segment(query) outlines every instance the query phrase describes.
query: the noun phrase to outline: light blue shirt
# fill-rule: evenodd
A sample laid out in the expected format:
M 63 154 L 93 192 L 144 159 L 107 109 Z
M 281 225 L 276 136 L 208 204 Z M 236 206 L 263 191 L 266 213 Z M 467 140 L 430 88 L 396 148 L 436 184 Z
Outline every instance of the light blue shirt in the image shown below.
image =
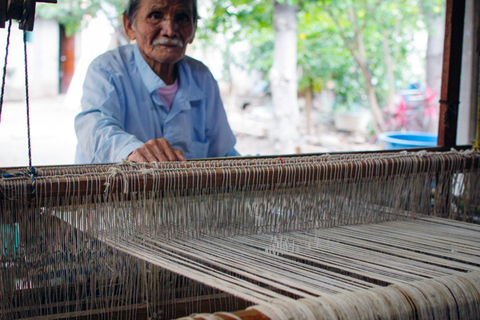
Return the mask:
M 176 64 L 179 83 L 179 88 L 174 99 L 171 109 L 168 113 L 165 106 L 157 90 L 166 84 L 156 75 L 142 57 L 136 44 L 130 44 L 105 53 L 96 58 L 89 67 L 84 84 L 81 104 L 82 110 L 75 119 L 75 128 L 78 141 L 75 163 L 115 163 L 127 158 L 129 154 L 149 140 L 164 137 L 175 148 L 182 150 L 186 159 L 232 156 L 239 155 L 234 148 L 236 141 L 228 123 L 225 111 L 220 97 L 218 85 L 207 67 L 198 61 L 186 56 Z

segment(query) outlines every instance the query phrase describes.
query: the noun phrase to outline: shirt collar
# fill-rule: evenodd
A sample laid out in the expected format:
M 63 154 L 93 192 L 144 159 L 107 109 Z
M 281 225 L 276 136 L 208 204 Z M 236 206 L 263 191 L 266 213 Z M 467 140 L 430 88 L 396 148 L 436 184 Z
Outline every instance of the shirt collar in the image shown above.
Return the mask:
M 135 42 L 134 47 L 134 54 L 135 62 L 142 80 L 149 93 L 151 94 L 160 88 L 166 85 L 161 78 L 157 76 L 151 68 L 147 63 L 143 57 L 140 52 L 137 44 Z
M 190 66 L 185 61 L 185 57 L 177 63 L 179 81 L 180 85 L 177 93 L 183 97 L 188 97 L 189 101 L 201 100 L 205 97 L 204 93 L 197 85 L 194 80 Z M 141 78 L 145 86 L 150 94 L 157 93 L 158 89 L 166 85 L 162 79 L 152 70 L 143 57 L 140 52 L 137 44 L 135 42 L 134 47 L 134 58 Z
M 192 59 L 188 57 L 184 57 L 183 59 L 178 62 L 179 89 L 176 95 L 180 95 L 182 97 L 188 97 L 188 101 L 193 101 L 205 99 L 205 95 L 204 91 L 199 88 L 192 73 L 192 69 L 186 59 Z

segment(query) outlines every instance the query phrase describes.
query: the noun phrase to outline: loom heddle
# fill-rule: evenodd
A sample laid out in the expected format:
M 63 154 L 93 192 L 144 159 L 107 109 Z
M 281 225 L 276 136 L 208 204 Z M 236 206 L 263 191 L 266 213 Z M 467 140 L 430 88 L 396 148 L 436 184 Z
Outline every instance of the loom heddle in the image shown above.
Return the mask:
M 480 228 L 476 223 L 480 216 L 480 153 L 468 151 L 354 154 L 246 160 L 242 159 L 139 165 L 125 163 L 116 165 L 45 167 L 38 169 L 36 199 L 30 199 L 30 182 L 26 177 L 0 178 L 1 319 L 46 317 L 67 318 L 86 318 L 105 317 L 167 319 L 197 313 L 241 310 L 251 305 L 253 309 L 235 314 L 198 315 L 204 318 L 268 317 L 272 319 L 359 318 L 474 318 L 479 316 Z

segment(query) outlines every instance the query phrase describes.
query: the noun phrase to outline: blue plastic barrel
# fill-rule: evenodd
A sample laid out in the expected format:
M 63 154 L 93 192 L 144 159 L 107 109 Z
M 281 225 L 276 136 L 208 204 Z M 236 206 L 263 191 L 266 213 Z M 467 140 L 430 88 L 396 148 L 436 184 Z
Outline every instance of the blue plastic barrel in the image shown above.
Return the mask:
M 438 137 L 436 133 L 416 132 L 385 132 L 378 135 L 378 140 L 384 143 L 385 150 L 396 149 L 414 148 L 429 147 L 433 147 L 437 146 L 437 141 Z

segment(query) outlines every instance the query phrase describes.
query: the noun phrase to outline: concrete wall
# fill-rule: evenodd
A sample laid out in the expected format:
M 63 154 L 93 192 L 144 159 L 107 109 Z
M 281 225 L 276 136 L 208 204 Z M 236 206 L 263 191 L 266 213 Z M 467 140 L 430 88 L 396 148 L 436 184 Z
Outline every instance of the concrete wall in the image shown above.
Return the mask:
M 52 97 L 58 95 L 59 57 L 59 27 L 56 21 L 36 19 L 33 32 L 28 35 L 27 49 L 29 86 L 29 93 L 31 98 Z M 23 31 L 18 29 L 18 22 L 13 22 L 11 31 L 10 42 L 7 66 L 7 73 L 5 93 L 5 101 L 16 101 L 25 99 L 25 79 L 24 56 Z M 7 38 L 7 28 L 0 30 L 0 59 L 2 67 L 1 69 L 2 75 L 5 56 L 5 50 Z

